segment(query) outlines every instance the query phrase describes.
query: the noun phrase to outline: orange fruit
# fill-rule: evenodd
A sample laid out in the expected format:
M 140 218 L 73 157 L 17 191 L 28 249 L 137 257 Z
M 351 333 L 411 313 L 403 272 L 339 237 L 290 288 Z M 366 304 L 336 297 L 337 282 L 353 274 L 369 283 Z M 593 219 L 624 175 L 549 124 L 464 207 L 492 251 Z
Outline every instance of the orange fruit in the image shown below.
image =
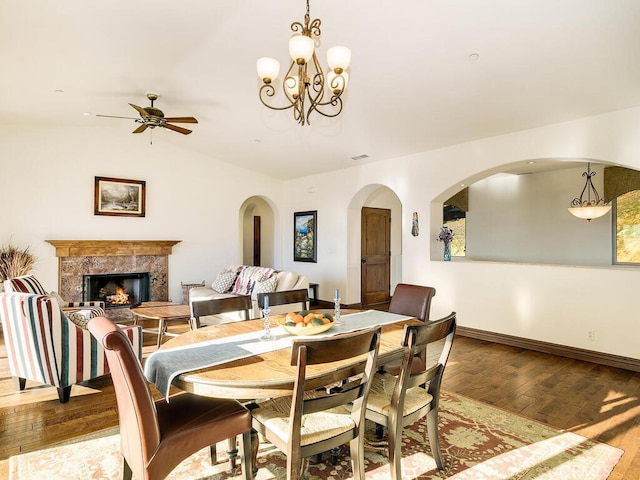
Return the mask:
M 305 324 L 309 324 L 315 317 L 315 315 L 311 313 L 308 313 L 304 318 L 304 322 Z
M 299 314 L 295 314 L 294 318 L 293 316 L 293 320 L 296 324 L 300 323 L 302 323 L 304 322 L 304 318 L 300 315 Z

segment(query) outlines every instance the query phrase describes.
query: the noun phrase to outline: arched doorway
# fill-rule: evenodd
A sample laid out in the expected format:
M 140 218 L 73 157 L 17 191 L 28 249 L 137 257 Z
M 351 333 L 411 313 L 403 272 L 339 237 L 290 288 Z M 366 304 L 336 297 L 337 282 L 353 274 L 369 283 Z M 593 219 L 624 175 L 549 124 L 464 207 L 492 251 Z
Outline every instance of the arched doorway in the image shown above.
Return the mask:
M 361 302 L 363 304 L 362 289 L 362 208 L 367 207 L 377 209 L 389 210 L 391 219 L 390 224 L 389 280 L 390 290 L 388 294 L 392 294 L 396 284 L 400 282 L 402 278 L 402 205 L 399 198 L 394 191 L 384 185 L 374 184 L 363 188 L 355 195 L 350 203 L 348 211 L 348 241 L 349 249 L 347 257 L 349 266 L 347 274 L 347 288 L 357 292 Z M 350 295 L 351 299 L 356 295 Z
M 257 196 L 253 196 L 244 201 L 240 208 L 240 238 L 242 239 L 241 252 L 242 264 L 249 265 L 272 266 L 276 265 L 277 257 L 277 246 L 279 242 L 276 237 L 276 215 L 268 199 Z

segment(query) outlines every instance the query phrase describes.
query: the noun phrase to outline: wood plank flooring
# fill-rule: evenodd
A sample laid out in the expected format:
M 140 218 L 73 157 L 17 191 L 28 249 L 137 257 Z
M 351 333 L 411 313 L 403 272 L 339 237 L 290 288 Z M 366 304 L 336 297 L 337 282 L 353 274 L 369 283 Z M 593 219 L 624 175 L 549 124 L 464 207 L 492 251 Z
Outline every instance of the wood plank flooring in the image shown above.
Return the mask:
M 443 382 L 443 388 L 565 430 L 623 449 L 625 453 L 610 477 L 611 480 L 640 479 L 640 374 L 627 371 L 463 337 L 456 337 Z M 59 404 L 55 389 L 28 383 L 26 391 L 18 393 L 9 373 L 4 343 L 0 336 L 0 478 L 7 478 L 8 458 L 19 453 L 36 450 L 84 434 L 116 426 L 118 421 L 114 393 L 109 377 L 104 377 L 72 388 L 72 399 L 66 404 Z M 155 350 L 155 336 L 145 334 L 145 354 Z

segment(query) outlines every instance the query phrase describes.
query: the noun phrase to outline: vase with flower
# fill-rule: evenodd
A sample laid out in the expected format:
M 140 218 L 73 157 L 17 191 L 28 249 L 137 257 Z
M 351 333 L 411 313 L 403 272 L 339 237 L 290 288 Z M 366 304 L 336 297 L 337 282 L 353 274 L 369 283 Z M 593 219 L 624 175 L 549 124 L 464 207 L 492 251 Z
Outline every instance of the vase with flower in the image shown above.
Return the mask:
M 444 252 L 443 257 L 444 261 L 451 261 L 451 243 L 454 237 L 454 233 L 452 229 L 446 226 L 442 226 L 440 231 L 436 239 L 438 241 L 443 242 L 444 246 Z

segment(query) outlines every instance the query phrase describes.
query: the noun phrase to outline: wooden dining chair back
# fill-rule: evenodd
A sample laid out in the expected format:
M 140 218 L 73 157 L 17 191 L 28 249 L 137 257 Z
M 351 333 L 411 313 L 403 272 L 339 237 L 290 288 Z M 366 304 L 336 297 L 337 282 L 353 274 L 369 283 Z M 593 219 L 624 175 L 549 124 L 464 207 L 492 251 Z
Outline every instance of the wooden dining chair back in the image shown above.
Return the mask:
M 405 349 L 400 374 L 396 376 L 378 372 L 374 378 L 366 408 L 366 418 L 388 428 L 388 450 L 390 467 L 393 480 L 401 480 L 401 457 L 402 434 L 404 427 L 426 416 L 429 441 L 433 456 L 439 469 L 443 469 L 444 465 L 440 449 L 437 426 L 440 386 L 452 345 L 456 328 L 456 313 L 452 312 L 444 318 L 424 324 L 406 325 L 402 344 Z M 427 367 L 417 373 L 412 373 L 412 364 L 416 361 L 415 350 L 422 347 L 427 350 Z M 441 349 L 432 362 L 429 348 Z
M 259 403 L 252 411 L 254 428 L 287 456 L 287 480 L 296 480 L 303 477 L 307 457 L 339 447 L 349 441 L 354 480 L 364 480 L 364 409 L 369 392 L 371 379 L 374 371 L 378 353 L 381 331 L 380 326 L 333 337 L 294 339 L 291 351 L 291 365 L 297 369 L 292 396 L 277 398 Z M 361 357 L 361 361 L 355 369 L 336 370 L 328 376 L 313 376 L 313 365 L 352 360 Z M 329 383 L 350 380 L 339 389 L 326 390 L 321 388 Z
M 308 310 L 309 306 L 309 294 L 308 289 L 299 289 L 295 290 L 291 290 L 263 293 L 257 293 L 257 304 L 262 309 L 264 305 L 265 296 L 268 296 L 270 306 L 293 304 L 299 303 L 300 307 L 300 310 Z
M 118 409 L 121 444 L 121 452 L 124 458 L 124 479 L 163 479 L 182 461 L 203 448 L 242 434 L 241 448 L 243 479 L 252 479 L 251 456 L 251 416 L 249 411 L 237 401 L 216 399 L 184 393 L 170 397 L 168 401 L 154 400 L 140 363 L 133 350 L 130 342 L 119 327 L 103 316 L 89 320 L 88 329 L 104 348 L 111 371 Z
M 246 321 L 251 318 L 250 312 L 252 308 L 251 299 L 250 295 L 235 295 L 233 296 L 211 299 L 191 300 L 191 311 L 192 315 L 191 322 L 191 328 L 196 329 L 201 327 L 201 317 L 216 315 L 233 312 L 242 312 Z
M 431 302 L 436 292 L 435 288 L 426 286 L 399 283 L 396 287 L 390 303 L 388 311 L 394 313 L 413 317 L 424 322 L 429 320 Z M 385 364 L 382 368 L 385 372 L 396 375 L 400 372 L 400 361 L 396 360 Z M 426 359 L 424 348 L 416 349 L 416 355 L 420 361 L 414 364 L 414 369 L 417 371 L 424 368 Z

